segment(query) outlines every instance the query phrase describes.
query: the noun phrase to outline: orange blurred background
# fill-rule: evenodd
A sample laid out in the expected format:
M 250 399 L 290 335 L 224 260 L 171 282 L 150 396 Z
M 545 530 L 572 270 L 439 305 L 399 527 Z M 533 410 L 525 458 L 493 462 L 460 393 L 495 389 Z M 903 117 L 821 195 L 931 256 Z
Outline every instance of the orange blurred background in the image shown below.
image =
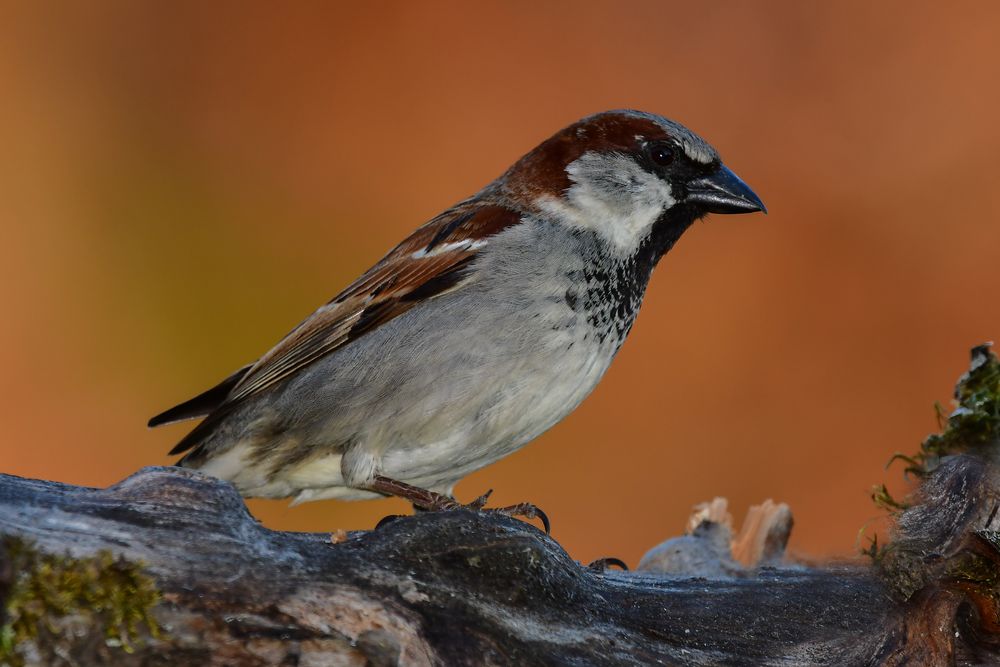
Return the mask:
M 576 118 L 607 108 L 633 107 L 668 115 L 707 137 L 768 204 L 770 216 L 716 217 L 696 226 L 660 265 L 634 331 L 603 383 L 578 411 L 524 450 L 460 483 L 458 496 L 469 500 L 491 486 L 498 505 L 530 499 L 549 513 L 557 539 L 581 561 L 612 554 L 634 563 L 647 548 L 681 531 L 693 503 L 727 495 L 737 516 L 767 496 L 790 504 L 797 519 L 791 548 L 807 555 L 853 554 L 859 528 L 878 513 L 869 499 L 870 486 L 885 479 L 901 490 L 901 472 L 882 468 L 893 451 L 912 451 L 935 426 L 933 402 L 946 401 L 973 345 L 1000 334 L 997 292 L 1000 255 L 1000 5 L 992 3 L 767 3 L 366 3 L 360 7 L 299 3 L 5 3 L 0 11 L 0 262 L 5 316 L 0 331 L 0 471 L 79 484 L 107 486 L 142 466 L 168 464 L 165 453 L 185 431 L 181 425 L 147 432 L 147 417 L 204 389 L 261 353 L 421 222 L 487 183 L 523 152 Z M 409 510 L 401 501 L 250 504 L 269 526 L 301 530 L 371 527 L 384 514 Z

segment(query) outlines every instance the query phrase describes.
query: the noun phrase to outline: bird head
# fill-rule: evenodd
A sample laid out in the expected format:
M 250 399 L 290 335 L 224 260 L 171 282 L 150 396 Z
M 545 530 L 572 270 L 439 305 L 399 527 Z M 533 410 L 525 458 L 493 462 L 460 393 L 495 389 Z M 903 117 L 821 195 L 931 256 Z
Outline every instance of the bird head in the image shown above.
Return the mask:
M 659 233 L 675 238 L 693 222 L 708 213 L 727 214 L 767 211 L 761 199 L 721 161 L 715 148 L 683 126 L 660 116 L 632 110 L 616 110 L 589 116 L 559 131 L 516 162 L 496 184 L 505 198 L 522 209 L 575 229 L 595 232 L 619 252 L 630 253 Z

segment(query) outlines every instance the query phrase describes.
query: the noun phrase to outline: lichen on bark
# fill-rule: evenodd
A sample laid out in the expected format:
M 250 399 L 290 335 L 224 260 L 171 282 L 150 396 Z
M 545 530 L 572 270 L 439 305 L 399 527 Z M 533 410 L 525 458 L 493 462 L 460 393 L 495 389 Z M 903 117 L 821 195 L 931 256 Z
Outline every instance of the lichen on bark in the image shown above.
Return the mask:
M 3 536 L 0 540 L 0 666 L 16 667 L 41 661 L 45 664 L 69 663 L 69 656 L 98 653 L 111 660 L 118 651 L 129 653 L 146 637 L 158 637 L 161 630 L 150 612 L 161 599 L 152 578 L 144 574 L 142 565 L 114 555 L 107 549 L 83 558 L 41 552 L 29 542 L 13 536 Z M 82 635 L 72 629 L 85 629 Z

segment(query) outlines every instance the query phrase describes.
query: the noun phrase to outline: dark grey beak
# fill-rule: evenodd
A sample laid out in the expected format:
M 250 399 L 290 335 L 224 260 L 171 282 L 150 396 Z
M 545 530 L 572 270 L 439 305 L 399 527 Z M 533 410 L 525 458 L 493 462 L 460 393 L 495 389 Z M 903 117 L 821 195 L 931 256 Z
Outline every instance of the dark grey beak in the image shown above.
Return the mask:
M 758 196 L 743 181 L 723 164 L 713 175 L 693 180 L 688 184 L 688 194 L 685 201 L 709 213 L 727 214 L 748 213 L 760 211 L 767 213 L 766 207 Z

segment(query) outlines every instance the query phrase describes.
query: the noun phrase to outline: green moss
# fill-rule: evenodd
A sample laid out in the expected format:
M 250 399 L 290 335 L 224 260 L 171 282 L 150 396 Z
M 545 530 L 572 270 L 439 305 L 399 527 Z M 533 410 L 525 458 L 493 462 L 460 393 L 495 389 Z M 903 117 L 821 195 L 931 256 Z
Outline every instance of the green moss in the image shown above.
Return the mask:
M 907 471 L 922 477 L 932 471 L 943 456 L 956 453 L 984 448 L 1000 441 L 1000 363 L 988 344 L 973 348 L 970 370 L 959 379 L 954 395 L 955 407 L 949 416 L 939 403 L 935 407 L 942 433 L 930 435 L 923 443 L 919 453 L 910 459 Z
M 879 508 L 893 512 L 904 510 L 910 506 L 906 503 L 895 499 L 890 493 L 884 483 L 874 487 L 871 496 L 873 501 Z
M 944 456 L 982 449 L 1000 442 L 1000 362 L 987 344 L 972 348 L 970 369 L 958 381 L 954 395 L 954 409 L 948 415 L 940 404 L 934 405 L 941 432 L 927 437 L 916 454 L 910 455 L 896 453 L 889 462 L 901 461 L 906 465 L 904 473 L 922 479 L 934 470 Z M 883 483 L 873 488 L 872 498 L 877 506 L 894 514 L 907 509 L 910 505 L 892 497 Z M 885 548 L 873 540 L 871 547 L 862 551 L 877 561 Z
M 0 565 L 6 559 L 10 576 L 0 618 L 0 665 L 14 667 L 24 665 L 24 656 L 19 649 L 26 643 L 46 643 L 60 636 L 60 621 L 71 616 L 82 618 L 88 630 L 103 634 L 105 647 L 130 652 L 143 635 L 158 636 L 158 627 L 150 612 L 161 598 L 151 578 L 143 574 L 141 565 L 103 551 L 92 557 L 80 558 L 43 553 L 19 538 L 5 536 L 0 539 Z
M 861 555 L 870 557 L 877 565 L 882 553 L 882 549 L 878 541 L 878 536 L 876 532 L 871 538 L 867 538 L 869 543 L 868 547 L 859 548 Z M 858 537 L 859 544 L 865 538 L 866 526 L 859 530 Z

